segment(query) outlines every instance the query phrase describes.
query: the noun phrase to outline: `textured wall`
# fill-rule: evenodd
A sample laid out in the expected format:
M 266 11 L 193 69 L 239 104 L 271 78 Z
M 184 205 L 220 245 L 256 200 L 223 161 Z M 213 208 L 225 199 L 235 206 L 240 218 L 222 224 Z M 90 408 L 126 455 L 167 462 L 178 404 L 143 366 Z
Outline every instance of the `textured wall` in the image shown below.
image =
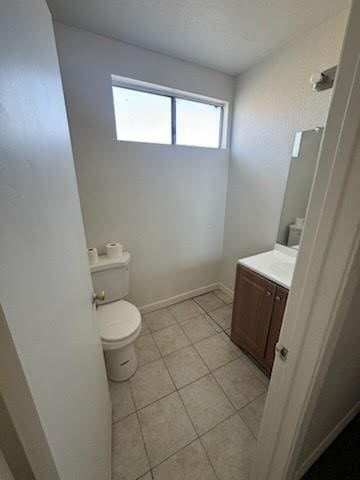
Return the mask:
M 56 24 L 55 29 L 66 100 L 86 234 L 88 245 L 100 248 L 111 240 L 121 241 L 132 254 L 130 299 L 139 306 L 167 298 L 190 290 L 208 285 L 218 281 L 221 261 L 228 166 L 228 151 L 186 147 L 120 142 L 116 140 L 110 75 L 115 74 L 231 101 L 233 91 L 233 78 L 223 74 L 80 30 Z
M 1 231 L 0 254 L 0 389 L 37 480 L 108 480 L 110 476 L 111 450 L 111 408 L 101 342 L 91 300 L 92 289 L 88 266 L 84 233 L 59 66 L 51 17 L 45 0 L 2 0 L 0 20 L 0 54 L 1 76 L 0 101 L 1 125 L 0 166 L 0 219 Z
M 321 93 L 313 92 L 309 83 L 309 79 L 312 73 L 320 71 L 337 64 L 344 33 L 347 10 L 309 32 L 252 68 L 238 78 L 234 106 L 233 128 L 224 239 L 224 251 L 221 275 L 221 281 L 229 287 L 233 287 L 236 259 L 273 248 L 276 240 L 284 193 L 286 186 L 294 135 L 296 131 L 323 125 L 326 121 L 331 94 L 329 90 Z

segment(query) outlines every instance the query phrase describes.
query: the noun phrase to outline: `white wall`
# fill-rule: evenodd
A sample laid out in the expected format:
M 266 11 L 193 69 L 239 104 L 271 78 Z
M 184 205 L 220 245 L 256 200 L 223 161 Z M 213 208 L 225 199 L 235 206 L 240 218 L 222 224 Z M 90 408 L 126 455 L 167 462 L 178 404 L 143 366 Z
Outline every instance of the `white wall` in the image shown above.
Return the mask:
M 360 282 L 357 287 L 338 341 L 334 352 L 310 421 L 298 462 L 299 467 L 312 455 L 314 451 L 348 415 L 357 406 L 359 409 L 360 397 L 360 351 L 359 347 L 360 341 L 359 315 L 360 309 Z
M 234 110 L 231 157 L 230 162 L 224 238 L 224 253 L 220 281 L 230 288 L 233 288 L 236 260 L 240 257 L 251 255 L 272 248 L 276 240 L 283 200 L 290 162 L 294 135 L 296 131 L 324 125 L 327 116 L 331 91 L 319 93 L 312 91 L 309 81 L 311 74 L 325 69 L 337 64 L 344 33 L 347 15 L 345 11 L 265 59 L 238 78 L 234 103 Z
M 119 75 L 230 101 L 233 93 L 233 78 L 227 75 L 100 36 L 55 23 L 55 30 L 66 101 L 87 240 L 88 245 L 100 248 L 110 241 L 121 241 L 132 254 L 130 299 L 140 306 L 218 282 L 222 249 L 224 216 L 228 166 L 228 151 L 186 147 L 118 142 L 116 138 L 110 74 Z
M 87 259 L 84 233 L 52 22 L 45 0 L 2 0 L 0 22 L 0 120 L 1 128 L 0 163 L 0 219 L 1 231 L 0 254 L 0 389 L 37 480 L 110 480 L 111 422 L 110 401 L 102 349 L 96 321 L 92 314 L 91 282 Z

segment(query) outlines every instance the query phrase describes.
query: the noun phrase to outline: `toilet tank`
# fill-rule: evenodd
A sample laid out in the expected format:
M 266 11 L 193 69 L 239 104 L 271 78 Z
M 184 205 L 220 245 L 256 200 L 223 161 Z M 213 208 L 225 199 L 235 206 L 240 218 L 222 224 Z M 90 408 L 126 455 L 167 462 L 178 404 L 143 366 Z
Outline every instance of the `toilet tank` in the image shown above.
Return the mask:
M 99 261 L 94 265 L 90 266 L 94 292 L 98 292 L 105 291 L 105 302 L 98 302 L 99 304 L 112 302 L 123 298 L 127 296 L 129 292 L 129 268 L 130 256 L 128 252 L 124 252 L 121 257 L 114 259 L 110 259 L 106 256 L 99 256 Z

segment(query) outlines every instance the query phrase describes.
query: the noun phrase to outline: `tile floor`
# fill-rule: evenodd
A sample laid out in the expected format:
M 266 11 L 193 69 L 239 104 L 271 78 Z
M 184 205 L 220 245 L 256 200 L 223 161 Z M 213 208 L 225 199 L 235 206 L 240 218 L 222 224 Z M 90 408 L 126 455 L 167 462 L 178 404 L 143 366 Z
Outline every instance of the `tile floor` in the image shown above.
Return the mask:
M 118 383 L 110 382 L 110 390 L 113 406 L 113 480 L 246 480 L 249 475 L 266 396 L 268 380 L 258 369 L 231 341 L 228 335 L 231 321 L 231 298 L 218 290 L 143 316 L 143 331 L 135 343 L 140 367 L 128 382 Z

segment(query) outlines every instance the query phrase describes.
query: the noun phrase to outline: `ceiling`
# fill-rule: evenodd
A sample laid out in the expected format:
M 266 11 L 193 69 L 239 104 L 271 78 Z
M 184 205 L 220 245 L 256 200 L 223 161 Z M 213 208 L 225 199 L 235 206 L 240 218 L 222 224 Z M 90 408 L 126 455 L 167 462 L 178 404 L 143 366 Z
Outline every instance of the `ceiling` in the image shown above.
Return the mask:
M 49 7 L 57 21 L 175 57 L 189 61 L 231 74 L 239 73 L 282 45 L 335 15 L 350 5 L 350 0 L 48 0 Z

